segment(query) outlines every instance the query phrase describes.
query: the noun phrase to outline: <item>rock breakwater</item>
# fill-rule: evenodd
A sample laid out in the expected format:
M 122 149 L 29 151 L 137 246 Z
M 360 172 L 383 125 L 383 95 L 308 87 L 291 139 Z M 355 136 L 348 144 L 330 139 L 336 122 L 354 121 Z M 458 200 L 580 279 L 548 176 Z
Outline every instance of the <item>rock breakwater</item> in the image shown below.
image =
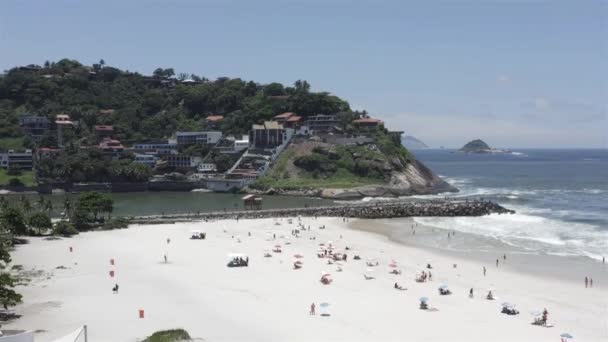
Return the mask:
M 142 216 L 129 219 L 133 223 L 161 223 L 196 220 L 241 219 L 246 219 L 305 216 L 310 217 L 344 217 L 374 219 L 425 216 L 440 216 L 445 217 L 468 216 L 481 216 L 491 214 L 507 214 L 515 212 L 505 208 L 494 202 L 477 200 L 472 201 L 450 200 L 432 200 L 430 201 L 395 201 L 373 202 L 345 205 L 281 209 L 222 211 L 203 213 Z

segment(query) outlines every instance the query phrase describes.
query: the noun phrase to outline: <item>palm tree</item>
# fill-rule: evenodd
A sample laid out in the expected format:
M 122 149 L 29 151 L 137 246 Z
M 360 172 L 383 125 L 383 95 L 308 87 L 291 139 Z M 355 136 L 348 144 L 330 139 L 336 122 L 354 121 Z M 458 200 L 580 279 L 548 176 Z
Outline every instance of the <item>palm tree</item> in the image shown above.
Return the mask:
M 71 217 L 70 213 L 72 205 L 70 199 L 66 196 L 64 200 L 64 215 L 67 216 L 68 221 L 70 221 L 70 217 Z
M 20 202 L 23 209 L 25 213 L 27 213 L 32 209 L 30 200 L 25 196 L 22 195 L 20 198 Z

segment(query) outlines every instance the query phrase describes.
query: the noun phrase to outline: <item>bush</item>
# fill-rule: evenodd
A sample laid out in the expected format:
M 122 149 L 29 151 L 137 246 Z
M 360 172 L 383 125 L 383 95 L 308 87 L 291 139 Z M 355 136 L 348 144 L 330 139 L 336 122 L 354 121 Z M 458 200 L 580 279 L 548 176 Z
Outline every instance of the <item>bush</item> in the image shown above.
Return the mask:
M 101 229 L 107 230 L 120 229 L 127 228 L 129 224 L 129 220 L 125 218 L 114 218 L 110 220 L 104 223 L 104 224 Z
M 11 165 L 10 165 L 7 170 L 7 174 L 11 176 L 18 176 L 22 174 L 21 168 L 19 166 Z
M 70 236 L 77 235 L 79 232 L 72 224 L 67 221 L 63 220 L 58 222 L 57 222 L 54 227 L 54 234 L 68 237 Z
M 52 229 L 52 223 L 49 215 L 43 212 L 38 212 L 29 217 L 29 222 L 30 228 L 35 229 L 34 233 L 40 235 L 44 234 L 48 229 Z
M 183 329 L 173 329 L 169 330 L 159 331 L 154 333 L 150 336 L 146 338 L 143 342 L 177 342 L 191 339 L 190 335 Z
M 20 180 L 21 179 L 16 178 L 11 178 L 8 183 L 9 186 L 16 187 L 22 187 L 26 185 Z

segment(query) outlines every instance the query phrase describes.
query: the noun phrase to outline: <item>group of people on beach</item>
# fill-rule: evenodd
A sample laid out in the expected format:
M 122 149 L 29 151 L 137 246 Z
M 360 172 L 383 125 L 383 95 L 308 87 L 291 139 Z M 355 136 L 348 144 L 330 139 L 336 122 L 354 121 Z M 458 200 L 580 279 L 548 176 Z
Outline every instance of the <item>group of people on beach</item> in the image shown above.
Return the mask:
M 588 287 L 592 288 L 593 286 L 593 279 L 591 277 L 585 276 L 584 280 L 585 284 L 585 288 L 589 288 Z

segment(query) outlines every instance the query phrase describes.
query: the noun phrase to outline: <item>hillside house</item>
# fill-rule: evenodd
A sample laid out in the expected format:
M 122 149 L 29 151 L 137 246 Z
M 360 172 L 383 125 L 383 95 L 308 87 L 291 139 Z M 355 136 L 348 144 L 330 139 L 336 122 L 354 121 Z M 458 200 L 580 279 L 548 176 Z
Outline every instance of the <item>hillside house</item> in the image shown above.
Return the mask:
M 285 129 L 282 125 L 275 121 L 266 121 L 262 124 L 254 124 L 251 129 L 249 135 L 249 143 L 251 147 L 258 148 L 274 148 L 283 144 L 283 142 L 287 140 L 287 133 Z

